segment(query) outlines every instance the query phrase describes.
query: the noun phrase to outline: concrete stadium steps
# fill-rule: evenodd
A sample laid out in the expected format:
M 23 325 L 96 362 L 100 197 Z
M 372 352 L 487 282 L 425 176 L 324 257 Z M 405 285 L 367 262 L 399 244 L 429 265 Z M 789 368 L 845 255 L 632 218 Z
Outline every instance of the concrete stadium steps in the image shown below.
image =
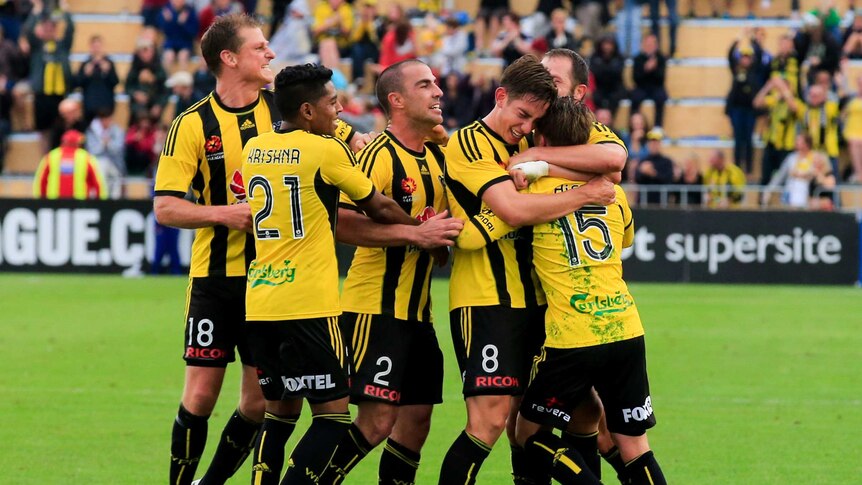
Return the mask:
M 4 176 L 0 177 L 0 198 L 33 198 L 33 174 L 27 176 Z M 149 179 L 142 177 L 129 177 L 125 179 L 125 190 L 124 199 L 147 200 L 151 198 L 150 185 Z
M 14 177 L 4 176 L 0 178 L 0 198 L 33 198 L 33 180 L 32 176 L 26 177 Z
M 36 171 L 39 161 L 44 154 L 42 147 L 40 135 L 35 132 L 29 132 L 27 133 L 18 133 L 10 135 L 7 140 L 8 148 L 4 158 L 3 169 L 3 174 L 32 174 Z
M 775 53 L 780 36 L 790 31 L 793 26 L 798 26 L 799 22 L 784 20 L 756 20 L 750 21 L 706 20 L 687 20 L 680 23 L 677 34 L 677 48 L 676 57 L 681 58 L 699 57 L 720 58 L 726 58 L 729 47 L 742 33 L 745 27 L 756 26 L 763 27 L 766 31 L 766 49 Z
M 69 10 L 76 13 L 101 14 L 136 14 L 140 13 L 142 4 L 141 0 L 68 0 Z
M 755 0 L 754 13 L 757 18 L 785 18 L 791 16 L 791 2 L 787 0 L 772 0 L 765 9 L 759 0 Z M 712 6 L 717 0 L 678 0 L 678 11 L 680 15 L 688 15 L 693 4 L 695 17 L 708 18 L 713 14 Z M 747 2 L 731 2 L 730 11 L 730 16 L 740 18 L 748 15 Z M 821 0 L 800 0 L 800 7 L 803 12 L 820 6 Z M 839 12 L 846 12 L 850 0 L 835 0 L 835 5 Z M 666 16 L 666 10 L 662 3 L 662 13 Z M 718 2 L 722 5 L 723 10 L 723 2 Z
M 698 98 L 702 97 L 717 98 L 725 98 L 732 83 L 732 76 L 727 63 L 724 59 L 711 59 L 693 59 L 673 60 L 667 65 L 666 82 L 666 88 L 670 98 Z
M 89 51 L 89 39 L 96 34 L 101 35 L 104 40 L 104 49 L 110 54 L 130 54 L 134 51 L 138 36 L 143 29 L 142 18 L 138 15 L 72 15 L 75 23 L 75 33 L 71 52 L 85 54 Z
M 732 139 L 732 132 L 730 124 L 724 113 L 724 99 L 701 98 L 703 99 L 675 100 L 668 101 L 665 106 L 664 123 L 663 129 L 668 137 L 673 139 L 680 138 L 707 137 Z M 620 127 L 627 127 L 630 110 L 630 102 L 626 100 L 620 104 L 613 125 Z M 654 104 L 650 101 L 645 101 L 640 108 L 650 126 L 654 126 L 655 112 Z

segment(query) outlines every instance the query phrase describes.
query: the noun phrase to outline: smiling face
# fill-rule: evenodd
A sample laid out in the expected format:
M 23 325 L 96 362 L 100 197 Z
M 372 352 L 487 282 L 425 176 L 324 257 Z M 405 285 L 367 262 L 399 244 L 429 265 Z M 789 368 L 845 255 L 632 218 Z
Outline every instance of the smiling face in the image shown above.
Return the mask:
M 517 98 L 510 98 L 504 88 L 498 88 L 495 93 L 496 106 L 498 110 L 496 117 L 489 121 L 489 126 L 509 144 L 516 144 L 527 134 L 533 130 L 535 122 L 544 115 L 549 103 L 536 100 L 528 96 Z
M 405 111 L 408 118 L 415 123 L 426 125 L 435 126 L 442 123 L 443 119 L 440 100 L 443 93 L 435 83 L 436 79 L 431 70 L 426 64 L 416 62 L 403 67 L 401 72 L 402 80 L 402 92 L 394 93 L 403 99 Z
M 325 93 L 315 102 L 309 105 L 311 114 L 310 121 L 310 131 L 315 134 L 322 135 L 334 135 L 337 124 L 336 121 L 343 108 L 338 99 L 337 92 L 333 83 L 330 81 L 325 84 Z
M 275 56 L 261 30 L 261 29 L 253 27 L 244 27 L 239 30 L 239 36 L 242 40 L 240 47 L 234 55 L 236 62 L 236 67 L 248 81 L 256 81 L 262 86 L 272 83 L 274 79 L 274 74 L 270 67 L 270 62 Z

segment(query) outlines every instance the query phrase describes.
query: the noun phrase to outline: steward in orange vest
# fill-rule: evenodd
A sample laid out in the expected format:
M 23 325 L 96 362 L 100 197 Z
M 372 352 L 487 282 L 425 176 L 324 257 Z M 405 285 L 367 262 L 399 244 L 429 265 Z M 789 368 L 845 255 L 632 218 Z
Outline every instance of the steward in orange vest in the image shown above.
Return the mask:
M 74 130 L 69 130 L 62 136 L 60 146 L 52 150 L 43 157 L 36 172 L 33 189 L 35 198 L 50 199 L 107 199 L 108 193 L 97 159 L 80 147 L 83 137 L 81 132 Z

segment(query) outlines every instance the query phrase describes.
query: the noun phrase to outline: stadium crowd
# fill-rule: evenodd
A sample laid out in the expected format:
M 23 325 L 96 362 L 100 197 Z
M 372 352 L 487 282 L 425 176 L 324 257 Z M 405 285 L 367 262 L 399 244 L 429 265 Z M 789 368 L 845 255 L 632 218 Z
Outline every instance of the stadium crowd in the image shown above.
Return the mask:
M 704 180 L 700 193 L 724 194 L 723 198 L 700 197 L 703 206 L 717 207 L 737 206 L 740 180 L 732 167 L 682 180 L 685 170 L 715 170 L 694 155 L 673 162 L 671 173 L 651 174 L 651 164 L 639 164 L 652 154 L 646 134 L 662 126 L 668 94 L 665 85 L 667 65 L 675 50 L 676 5 L 670 1 L 670 44 L 661 49 L 658 0 L 649 3 L 649 32 L 642 36 L 639 2 L 578 2 L 571 12 L 559 1 L 539 1 L 536 13 L 522 19 L 512 12 L 507 1 L 482 1 L 475 21 L 434 1 L 419 2 L 418 8 L 406 10 L 394 1 L 381 13 L 375 0 L 274 1 L 269 27 L 277 65 L 311 61 L 332 68 L 345 111 L 342 117 L 363 132 L 380 131 L 386 121 L 370 92 L 377 74 L 396 61 L 414 57 L 425 60 L 439 77 L 444 94 L 444 125 L 450 132 L 470 122 L 491 107 L 500 69 L 476 66 L 503 66 L 527 52 L 539 55 L 559 46 L 578 51 L 589 60 L 591 74 L 587 104 L 626 142 L 631 155 L 623 180 L 629 184 L 692 185 L 692 180 Z M 75 28 L 65 3 L 42 5 L 42 0 L 5 2 L 1 16 L 3 41 L 0 45 L 0 138 L 4 143 L 13 126 L 22 131 L 34 129 L 41 133 L 43 154 L 57 147 L 64 131 L 73 128 L 85 134 L 85 148 L 99 160 L 112 197 L 122 197 L 124 176 L 151 176 L 169 120 L 213 89 L 214 81 L 204 62 L 196 62 L 200 37 L 216 16 L 257 8 L 256 2 L 171 0 L 143 2 L 141 13 L 145 27 L 137 41 L 128 75 L 121 80 L 99 34 L 89 39 L 89 55 L 73 73 L 69 55 Z M 781 191 L 781 203 L 795 207 L 830 208 L 830 185 L 858 182 L 862 171 L 862 135 L 859 93 L 846 67 L 849 59 L 862 58 L 862 16 L 851 10 L 843 14 L 828 5 L 800 15 L 802 26 L 783 35 L 775 52 L 767 51 L 764 28 L 746 28 L 729 48 L 728 60 L 733 80 L 726 99 L 726 112 L 733 129 L 733 158 L 727 161 L 744 171 L 747 184 Z M 811 154 L 795 172 L 809 183 L 810 202 L 791 204 L 782 166 L 796 146 L 796 134 L 808 132 L 812 139 Z M 120 83 L 129 98 L 129 118 L 116 123 L 114 90 Z M 639 202 L 681 203 L 689 198 L 667 191 L 659 198 L 658 190 Z M 831 173 L 819 173 L 809 158 L 828 157 Z M 628 99 L 629 122 L 617 125 L 619 105 Z M 759 140 L 766 144 L 759 165 L 755 146 Z M 790 89 L 783 94 L 774 78 L 785 79 Z M 632 88 L 624 81 L 626 65 L 631 65 Z M 642 104 L 649 99 L 654 109 L 642 111 Z
M 727 53 L 734 80 L 726 101 L 736 143 L 732 161 L 720 149 L 710 153 L 705 171 L 696 156 L 677 161 L 665 154 L 666 65 L 675 52 L 676 2 L 665 2 L 671 13 L 669 46 L 659 45 L 659 2 L 649 1 L 652 31 L 641 37 L 636 3 L 582 2 L 570 13 L 558 2 L 540 0 L 537 14 L 522 20 L 503 2 L 483 1 L 471 33 L 468 19 L 429 0 L 410 12 L 395 4 L 380 16 L 375 0 L 274 2 L 270 44 L 254 20 L 236 13 L 256 11 L 255 2 L 144 2 L 144 24 L 124 86 L 131 107 L 125 130 L 117 122 L 114 91 L 121 81 L 99 35 L 89 38 L 89 56 L 73 74 L 69 55 L 75 27 L 67 6 L 17 2 L 2 20 L 10 39 L 2 45 L 3 127 L 9 133 L 13 114 L 32 99 L 32 128 L 40 132 L 45 154 L 34 179 L 34 194 L 44 198 L 123 198 L 126 175 L 154 176 L 155 215 L 164 226 L 197 229 L 187 305 L 186 384 L 171 436 L 171 483 L 191 484 L 206 442 L 207 422 L 236 346 L 244 365 L 241 403 L 228 421 L 211 465 L 198 483 L 224 483 L 252 451 L 256 483 L 275 483 L 285 467 L 285 482 L 337 483 L 374 447 L 386 441 L 379 471 L 391 483 L 411 483 L 440 389 L 410 387 L 407 370 L 436 381 L 442 358 L 430 325 L 429 289 L 432 257 L 444 264 L 465 219 L 481 230 L 474 249 L 459 239 L 450 302 L 457 357 L 464 376 L 468 423 L 445 457 L 439 483 L 472 483 L 496 439 L 508 433 L 515 483 L 599 483 L 599 453 L 612 463 L 622 483 L 666 483 L 644 433 L 655 424 L 646 375 L 642 325 L 621 275 L 621 259 L 614 247 L 632 244 L 631 213 L 622 190 L 599 177 L 581 185 L 562 181 L 548 164 L 579 180 L 613 172 L 642 192 L 646 204 L 676 204 L 725 208 L 738 206 L 754 173 L 754 127 L 759 116 L 767 120 L 760 185 L 783 193 L 783 204 L 832 211 L 835 186 L 862 178 L 861 100 L 847 90 L 846 59 L 862 54 L 862 21 L 853 20 L 840 45 L 831 11 L 804 13 L 802 30 L 782 37 L 777 53 L 766 52 L 761 31 L 747 29 Z M 574 280 L 585 260 L 595 261 L 604 293 L 579 295 L 596 301 L 549 301 L 542 346 L 527 329 L 544 308 L 515 228 L 530 225 L 537 234 L 565 233 L 567 256 L 533 239 L 539 282 L 553 289 L 562 270 Z M 339 239 L 362 246 L 345 288 L 347 314 L 341 323 L 330 221 L 341 189 Z M 524 161 L 528 150 L 549 155 L 535 170 L 552 176 L 521 194 L 496 163 L 477 171 L 464 169 L 471 163 Z M 299 418 L 302 397 L 311 403 L 313 423 L 284 466 L 283 446 Z M 317 280 L 292 286 L 300 259 L 310 251 L 321 265 L 304 267 Z M 628 126 L 613 130 L 617 111 L 626 98 L 631 107 Z M 435 128 L 441 124 L 453 137 L 444 162 Z M 498 58 L 502 78 L 467 67 Z M 411 349 L 392 359 L 387 344 L 407 336 Z M 299 166 L 302 152 L 322 155 L 287 177 L 283 166 Z M 292 220 L 291 239 L 263 223 Z M 356 373 L 353 384 L 345 376 L 347 339 Z M 315 195 L 299 195 L 300 180 L 315 180 Z M 622 73 L 630 60 L 635 87 L 626 89 Z M 852 163 L 841 171 L 841 143 L 848 145 Z M 540 350 L 531 385 L 526 387 L 530 359 Z M 586 334 L 595 322 L 610 326 L 609 334 Z M 361 404 L 355 422 L 347 412 L 348 399 Z M 574 377 L 566 366 L 592 369 L 586 378 Z M 569 240 L 598 228 L 581 247 Z M 591 74 L 575 51 L 588 49 Z M 378 367 L 359 369 L 366 351 Z M 615 36 L 606 31 L 613 14 L 618 13 Z M 273 208 L 273 194 L 291 202 Z M 590 218 L 572 212 L 589 204 Z M 564 432 L 563 439 L 547 431 L 551 424 Z M 640 109 L 648 99 L 655 108 L 650 115 Z M 276 76 L 269 65 L 290 65 Z M 511 329 L 499 332 L 499 322 L 514 322 Z M 533 126 L 543 144 L 534 147 Z M 460 219 L 445 218 L 447 207 Z

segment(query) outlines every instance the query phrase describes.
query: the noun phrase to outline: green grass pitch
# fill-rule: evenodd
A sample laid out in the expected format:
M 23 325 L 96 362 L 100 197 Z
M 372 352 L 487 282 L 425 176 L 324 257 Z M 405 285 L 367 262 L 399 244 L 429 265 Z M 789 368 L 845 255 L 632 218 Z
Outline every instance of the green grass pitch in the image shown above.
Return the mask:
M 653 403 L 659 423 L 650 433 L 650 440 L 670 484 L 702 484 L 858 483 L 862 470 L 858 456 L 862 418 L 862 295 L 857 288 L 638 284 L 631 286 L 646 328 Z M 0 417 L 0 482 L 12 484 L 154 484 L 167 482 L 169 436 L 182 385 L 182 317 L 186 280 L 182 278 L 123 279 L 118 277 L 15 275 L 0 275 Z M 447 362 L 444 404 L 436 408 L 430 437 L 424 451 L 417 483 L 433 484 L 446 448 L 464 426 L 464 408 L 447 324 L 445 280 L 435 281 L 434 294 L 438 334 Z M 204 462 L 208 462 L 224 422 L 236 404 L 238 373 L 231 370 L 211 422 Z M 508 449 L 503 438 L 482 468 L 479 484 L 509 484 Z M 374 484 L 377 454 L 371 455 L 350 475 L 346 484 Z M 249 483 L 248 462 L 230 483 Z M 617 483 L 606 467 L 606 483 Z M 300 433 L 295 433 L 288 447 L 292 447 Z M 309 421 L 306 408 L 303 425 Z

